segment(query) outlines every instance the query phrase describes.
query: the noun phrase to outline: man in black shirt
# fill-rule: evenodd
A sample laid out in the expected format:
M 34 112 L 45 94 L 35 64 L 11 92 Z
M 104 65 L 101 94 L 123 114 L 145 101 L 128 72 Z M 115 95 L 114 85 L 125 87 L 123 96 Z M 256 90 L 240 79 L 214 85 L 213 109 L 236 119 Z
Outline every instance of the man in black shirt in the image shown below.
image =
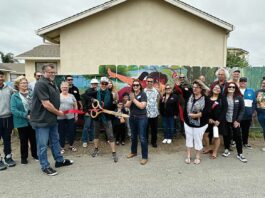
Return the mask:
M 68 92 L 74 95 L 75 98 L 78 103 L 78 109 L 83 110 L 83 106 L 80 95 L 79 90 L 75 85 L 74 87 L 73 80 L 73 76 L 71 75 L 67 75 L 65 78 L 66 82 L 67 81 L 69 85 L 69 90 Z
M 57 171 L 50 167 L 50 163 L 48 162 L 47 151 L 47 145 L 49 141 L 53 156 L 55 160 L 55 167 L 60 167 L 74 164 L 72 160 L 64 159 L 60 152 L 60 148 L 58 131 L 57 116 L 62 116 L 65 114 L 63 112 L 58 110 L 60 106 L 60 94 L 59 90 L 54 81 L 55 75 L 55 68 L 51 65 L 44 65 L 42 69 L 43 73 L 43 77 L 36 83 L 34 90 L 32 104 L 32 110 L 30 116 L 31 125 L 36 130 L 36 135 L 38 154 L 39 159 L 42 170 L 45 174 L 53 176 L 57 174 Z

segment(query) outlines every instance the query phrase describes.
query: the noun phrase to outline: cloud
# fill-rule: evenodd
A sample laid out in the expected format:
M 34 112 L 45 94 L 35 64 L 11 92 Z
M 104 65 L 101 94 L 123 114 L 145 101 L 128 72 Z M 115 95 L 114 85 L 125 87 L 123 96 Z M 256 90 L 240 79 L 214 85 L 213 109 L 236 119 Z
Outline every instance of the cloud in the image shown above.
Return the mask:
M 17 54 L 24 52 L 42 43 L 42 39 L 35 34 L 35 30 L 85 10 L 89 8 L 105 2 L 107 0 L 56 0 L 52 1 L 42 0 L 28 0 L 24 1 L 20 0 L 1 0 L 1 4 L 0 11 L 1 15 L 0 20 L 0 50 L 4 51 L 5 53 L 10 52 Z M 249 60 L 251 65 L 265 65 L 264 53 L 265 51 L 265 36 L 264 32 L 265 28 L 265 14 L 264 9 L 265 5 L 265 1 L 259 0 L 205 0 L 181 0 L 208 13 L 232 24 L 235 26 L 235 30 L 230 34 L 228 41 L 228 46 L 242 48 L 250 52 L 250 56 Z

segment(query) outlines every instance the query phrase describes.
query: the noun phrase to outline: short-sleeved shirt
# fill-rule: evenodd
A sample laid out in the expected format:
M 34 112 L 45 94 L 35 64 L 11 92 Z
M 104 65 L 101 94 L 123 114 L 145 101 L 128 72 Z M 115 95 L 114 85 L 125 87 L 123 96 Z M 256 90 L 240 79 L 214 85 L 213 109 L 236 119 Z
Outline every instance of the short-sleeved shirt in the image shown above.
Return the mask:
M 147 116 L 147 113 L 146 108 L 142 109 L 138 108 L 132 101 L 132 103 L 130 107 L 130 115 L 133 116 Z M 135 99 L 140 102 L 147 102 L 147 97 L 145 92 L 141 91 L 138 95 L 135 95 Z
M 64 111 L 74 109 L 74 104 L 76 103 L 76 99 L 75 98 L 72 94 L 68 94 L 68 95 L 69 96 L 65 97 L 61 95 L 60 96 L 60 106 L 59 110 Z M 74 118 L 74 114 L 67 114 L 63 116 L 58 116 L 57 118 L 58 120 L 67 119 L 72 119 Z
M 49 100 L 57 110 L 60 106 L 60 92 L 58 88 L 55 83 L 46 78 L 42 77 L 36 84 L 34 89 L 32 102 L 31 119 L 31 125 L 34 127 L 48 127 L 57 124 L 57 115 L 54 114 L 49 111 L 42 105 L 42 101 L 45 100 Z
M 68 92 L 73 95 L 74 95 L 74 96 L 77 101 L 81 101 L 80 92 L 79 94 L 79 89 L 75 86 L 74 85 L 71 87 L 69 87 L 69 91 Z

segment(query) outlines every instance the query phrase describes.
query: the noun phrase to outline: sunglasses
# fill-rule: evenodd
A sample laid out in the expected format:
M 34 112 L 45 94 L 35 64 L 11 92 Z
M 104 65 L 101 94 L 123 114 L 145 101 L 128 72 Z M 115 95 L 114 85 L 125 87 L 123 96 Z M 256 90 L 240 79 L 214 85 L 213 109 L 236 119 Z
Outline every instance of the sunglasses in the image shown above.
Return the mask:
M 184 79 L 186 77 L 179 77 L 180 79 Z
M 149 83 L 153 83 L 153 81 L 146 81 Z
M 67 81 L 73 81 L 73 79 L 67 79 Z
M 230 86 L 227 88 L 231 89 L 235 89 L 235 86 Z
M 105 85 L 105 86 L 109 84 L 106 82 L 102 82 L 101 85 Z
M 168 87 L 164 89 L 169 90 L 172 88 Z
M 139 87 L 141 85 L 139 84 L 133 84 L 133 87 Z

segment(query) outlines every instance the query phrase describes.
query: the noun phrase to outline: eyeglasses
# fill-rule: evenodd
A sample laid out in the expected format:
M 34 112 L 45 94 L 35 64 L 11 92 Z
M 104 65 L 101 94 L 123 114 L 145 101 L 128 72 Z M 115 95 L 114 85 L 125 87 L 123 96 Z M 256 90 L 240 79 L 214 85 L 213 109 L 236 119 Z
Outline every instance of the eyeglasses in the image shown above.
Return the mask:
M 172 88 L 168 87 L 164 89 L 169 90 Z
M 149 83 L 153 83 L 153 81 L 146 81 Z
M 235 89 L 235 86 L 230 86 L 227 88 L 231 89 Z
M 73 79 L 67 79 L 67 81 L 73 81 Z
M 185 79 L 185 77 L 178 77 L 181 79 Z
M 109 84 L 106 82 L 102 82 L 101 85 L 105 85 L 105 86 Z
M 139 84 L 133 84 L 133 87 L 139 87 L 141 85 Z

